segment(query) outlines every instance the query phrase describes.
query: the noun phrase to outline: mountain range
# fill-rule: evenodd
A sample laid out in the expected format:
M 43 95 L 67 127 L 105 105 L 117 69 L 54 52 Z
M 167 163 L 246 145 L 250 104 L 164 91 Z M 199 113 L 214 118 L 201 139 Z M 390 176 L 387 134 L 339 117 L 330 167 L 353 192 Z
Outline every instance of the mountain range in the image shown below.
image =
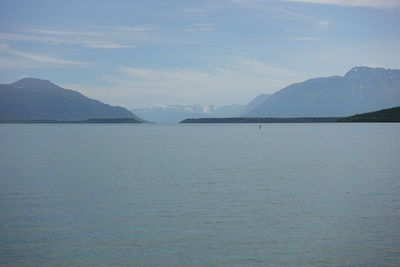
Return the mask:
M 71 121 L 78 121 L 92 119 L 104 119 L 131 118 L 140 121 L 144 121 L 123 107 L 108 105 L 96 100 L 87 97 L 78 92 L 60 87 L 50 81 L 33 78 L 25 78 L 10 84 L 0 84 L 0 120 L 48 120 Z
M 139 109 L 133 109 L 132 111 L 145 119 L 156 122 L 177 122 L 185 119 L 241 117 L 273 117 L 277 118 L 310 117 L 341 117 L 388 108 L 400 105 L 400 70 L 368 67 L 354 67 L 343 76 L 334 76 L 310 79 L 303 82 L 292 84 L 272 94 L 261 94 L 246 105 L 211 106 L 189 105 L 176 105 Z
M 354 67 L 343 76 L 336 76 L 311 79 L 300 83 L 296 83 L 289 86 L 278 91 L 254 107 L 249 111 L 242 114 L 241 117 L 334 117 L 345 116 L 387 108 L 400 105 L 400 70 L 379 68 L 361 67 Z
M 188 104 L 170 105 L 164 106 L 133 109 L 131 111 L 146 120 L 154 122 L 165 123 L 176 123 L 188 118 L 196 119 L 197 118 L 212 118 L 217 117 L 221 118 L 236 117 L 252 110 L 256 106 L 264 101 L 272 95 L 270 94 L 261 94 L 246 105 L 230 104 L 232 105 L 210 105 Z
M 133 109 L 134 113 L 122 107 L 108 105 L 96 100 L 87 97 L 78 92 L 60 87 L 50 81 L 33 78 L 25 78 L 10 84 L 0 84 L 0 120 L 45 120 L 68 121 L 82 121 L 92 119 L 115 119 L 130 118 L 141 122 L 145 121 L 141 117 L 148 121 L 159 122 L 177 122 L 190 118 L 216 118 L 239 117 L 279 118 L 308 117 L 341 117 L 394 107 L 400 105 L 400 70 L 379 68 L 361 67 L 354 67 L 343 76 L 335 76 L 312 79 L 290 85 L 271 95 L 262 93 L 246 105 L 228 105 L 224 106 L 210 105 L 206 106 L 196 105 L 172 105 L 160 107 Z
M 145 108 L 137 109 L 132 109 L 131 111 L 136 114 L 140 117 L 148 121 L 160 123 L 176 123 L 188 118 L 218 117 L 227 117 L 238 116 L 243 113 L 245 109 L 245 105 L 227 105 L 223 106 L 213 105 L 207 105 L 203 106 L 198 104 L 180 104 L 178 105 L 173 105 L 154 107 Z

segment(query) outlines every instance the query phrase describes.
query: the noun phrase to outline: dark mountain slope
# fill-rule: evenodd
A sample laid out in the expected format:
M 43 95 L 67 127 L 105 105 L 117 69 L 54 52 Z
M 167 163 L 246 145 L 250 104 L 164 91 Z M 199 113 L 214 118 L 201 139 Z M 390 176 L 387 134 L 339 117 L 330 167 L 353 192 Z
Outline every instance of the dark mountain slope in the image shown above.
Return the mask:
M 11 84 L 0 84 L 0 120 L 59 120 L 74 121 L 101 118 L 105 119 L 114 118 L 131 118 L 142 120 L 126 109 L 121 107 L 108 105 L 96 100 L 87 97 L 78 92 L 71 90 L 62 88 L 48 81 L 34 78 L 25 78 Z

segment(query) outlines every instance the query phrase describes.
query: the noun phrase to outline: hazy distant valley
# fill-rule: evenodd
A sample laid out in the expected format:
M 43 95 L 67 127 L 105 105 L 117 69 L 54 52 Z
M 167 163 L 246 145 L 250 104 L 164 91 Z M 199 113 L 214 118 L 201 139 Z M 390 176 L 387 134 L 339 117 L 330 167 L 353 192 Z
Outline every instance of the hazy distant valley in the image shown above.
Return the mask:
M 158 107 L 154 107 L 138 109 L 132 109 L 131 112 L 148 121 L 160 123 L 176 123 L 188 118 L 218 117 L 227 117 L 240 116 L 244 110 L 245 106 L 241 105 L 230 105 L 224 106 L 212 105 L 204 106 L 197 104 L 183 104 L 179 105 L 171 105 Z

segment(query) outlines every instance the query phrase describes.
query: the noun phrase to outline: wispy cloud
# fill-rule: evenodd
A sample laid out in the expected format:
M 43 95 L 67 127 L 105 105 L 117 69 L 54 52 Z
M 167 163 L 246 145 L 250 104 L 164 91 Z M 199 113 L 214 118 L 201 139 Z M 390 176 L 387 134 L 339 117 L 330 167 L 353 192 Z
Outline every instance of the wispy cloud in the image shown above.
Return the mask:
M 49 35 L 69 36 L 98 36 L 103 35 L 99 32 L 87 31 L 74 31 L 60 30 L 54 29 L 34 28 L 29 28 L 27 29 L 20 29 L 19 32 L 30 33 L 30 34 Z
M 116 43 L 103 41 L 86 41 L 82 42 L 86 47 L 97 48 L 111 48 L 109 49 L 116 48 L 128 48 L 135 47 L 132 45 L 124 45 Z
M 140 39 L 143 32 L 149 31 L 155 28 L 151 26 L 123 27 L 98 27 L 87 27 L 82 30 L 68 30 L 60 29 L 38 28 L 17 29 L 13 31 L 0 32 L 0 41 L 9 41 L 32 42 L 52 44 L 77 45 L 91 48 L 114 49 L 127 48 L 134 47 L 133 42 Z M 126 32 L 133 32 L 134 34 L 127 35 Z
M 29 53 L 24 52 L 9 48 L 6 44 L 0 44 L 0 51 L 1 53 L 15 56 L 26 59 L 30 61 L 38 62 L 43 63 L 57 64 L 66 65 L 78 65 L 87 64 L 87 63 L 79 61 L 74 61 L 68 60 L 52 57 L 46 55 L 42 55 Z
M 81 30 L 49 28 L 15 28 L 4 31 L 0 31 L 0 42 L 31 42 L 55 45 L 74 45 L 97 49 L 112 49 L 135 48 L 137 43 L 143 43 L 149 40 L 153 43 L 155 39 L 162 42 L 162 38 L 172 38 L 178 36 L 184 32 L 198 33 L 201 32 L 210 32 L 214 30 L 214 25 L 202 22 L 199 22 L 190 24 L 186 27 L 160 27 L 156 25 L 119 26 L 84 26 Z
M 25 59 L 19 58 L 12 56 L 6 56 L 0 55 L 0 70 L 4 71 L 8 71 L 16 69 L 24 69 L 31 68 L 37 66 L 37 63 L 33 61 L 29 61 Z
M 79 61 L 73 61 L 56 58 L 43 55 L 33 54 L 26 53 L 14 50 L 10 50 L 9 53 L 12 54 L 34 61 L 39 62 L 56 64 L 71 65 L 77 65 L 86 64 L 86 63 Z
M 181 31 L 192 32 L 208 32 L 213 31 L 213 25 L 206 23 L 194 23 L 190 28 L 186 28 Z
M 287 8 L 284 8 L 278 5 L 279 1 L 263 0 L 230 0 L 237 4 L 246 8 L 250 8 L 259 10 L 263 10 L 271 12 L 277 12 L 290 17 L 313 23 L 316 26 L 314 27 L 319 29 L 324 28 L 330 25 L 332 23 L 329 21 L 320 19 L 297 12 L 291 10 Z M 282 2 L 286 0 L 280 1 Z M 290 1 L 292 0 L 287 0 Z
M 182 8 L 178 9 L 182 12 L 189 13 L 203 13 L 207 11 L 207 9 L 205 8 L 189 7 L 187 8 Z
M 310 3 L 317 4 L 332 5 L 336 5 L 354 7 L 359 7 L 380 8 L 399 8 L 400 6 L 400 1 L 398 0 L 283 0 L 281 1 L 290 2 L 297 2 Z
M 312 37 L 296 37 L 289 40 L 300 41 L 319 41 L 323 40 L 322 38 Z
M 218 9 L 222 9 L 226 8 L 226 0 L 219 0 L 217 1 L 214 0 L 210 1 L 187 1 L 183 3 L 188 6 L 183 7 L 180 7 L 177 9 L 178 11 L 194 15 L 195 14 L 203 14 L 209 11 Z
M 0 32 L 0 41 L 19 41 L 32 42 L 54 44 L 79 45 L 91 48 L 123 48 L 134 47 L 131 45 L 125 45 L 114 42 L 93 40 L 84 38 L 80 38 L 76 37 L 74 38 L 70 37 L 70 38 L 55 36 L 47 35 L 45 36 L 41 35 L 37 35 L 16 33 Z
M 100 30 L 105 31 L 103 30 L 110 31 L 117 31 L 136 32 L 144 32 L 153 31 L 159 29 L 159 27 L 155 25 L 140 25 L 136 26 L 89 26 L 88 28 Z

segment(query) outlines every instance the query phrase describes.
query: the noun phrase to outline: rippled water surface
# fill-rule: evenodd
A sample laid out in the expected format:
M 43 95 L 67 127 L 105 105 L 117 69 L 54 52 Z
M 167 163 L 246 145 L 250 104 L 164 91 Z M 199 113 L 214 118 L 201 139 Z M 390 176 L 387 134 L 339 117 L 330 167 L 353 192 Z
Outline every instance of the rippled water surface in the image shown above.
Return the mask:
M 272 266 L 398 266 L 400 261 L 400 124 L 264 124 L 260 131 L 257 124 L 114 125 L 49 124 L 0 124 L 0 265 L 13 266 Z

